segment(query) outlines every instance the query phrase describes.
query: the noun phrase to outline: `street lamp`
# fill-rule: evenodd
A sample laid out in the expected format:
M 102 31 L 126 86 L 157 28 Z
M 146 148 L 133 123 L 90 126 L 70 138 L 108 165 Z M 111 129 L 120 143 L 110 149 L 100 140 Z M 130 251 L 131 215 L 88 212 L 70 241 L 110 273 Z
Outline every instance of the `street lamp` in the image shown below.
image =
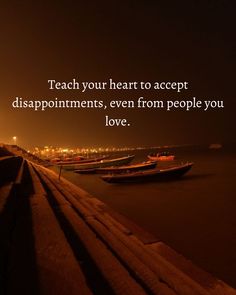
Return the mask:
M 14 136 L 12 138 L 15 145 L 16 145 L 17 138 L 18 137 Z

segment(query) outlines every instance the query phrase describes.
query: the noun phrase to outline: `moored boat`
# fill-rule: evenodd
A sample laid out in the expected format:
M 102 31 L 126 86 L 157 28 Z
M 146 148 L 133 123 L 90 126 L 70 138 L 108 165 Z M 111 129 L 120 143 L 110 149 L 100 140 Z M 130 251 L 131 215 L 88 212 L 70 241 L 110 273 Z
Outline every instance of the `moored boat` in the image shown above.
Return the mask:
M 100 176 L 102 177 L 100 178 L 109 183 L 120 183 L 139 182 L 160 181 L 162 181 L 174 179 L 180 177 L 189 171 L 193 165 L 193 163 L 185 163 L 187 164 L 183 164 L 163 169 L 157 169 L 159 168 L 148 170 L 135 172 L 119 174 L 112 174 L 106 175 Z
M 145 170 L 150 169 L 152 169 L 156 167 L 157 163 L 156 161 L 146 161 L 146 162 L 123 166 L 116 167 L 112 167 L 100 168 L 96 169 L 96 173 L 101 174 L 119 173 L 129 172 Z
M 61 166 L 66 169 L 71 170 L 73 170 L 76 165 L 80 164 L 84 164 L 96 162 L 104 160 L 110 157 L 108 156 L 100 156 L 102 157 L 86 158 L 80 160 L 70 161 L 61 161 L 54 164 L 60 166 Z
M 154 161 L 172 161 L 176 158 L 175 157 L 174 155 L 169 153 L 170 152 L 161 152 L 157 153 L 153 153 L 149 155 L 148 154 L 148 159 Z
M 80 169 L 73 171 L 80 174 L 89 174 L 93 173 L 102 174 L 121 173 L 134 171 L 138 171 L 156 168 L 157 162 L 153 161 L 146 161 L 146 162 L 134 164 L 133 165 L 117 166 L 106 167 L 102 168 Z
M 222 148 L 222 144 L 218 143 L 214 143 L 209 145 L 209 149 L 221 149 Z
M 72 163 L 77 162 L 83 160 L 89 159 L 91 158 L 87 158 L 83 156 L 78 156 L 74 157 L 69 157 L 63 158 L 59 157 L 55 158 L 51 158 L 50 161 L 51 163 L 56 164 Z
M 73 169 L 66 167 L 68 166 L 64 166 L 62 167 L 68 170 L 75 170 L 75 173 L 77 169 L 78 170 L 86 169 L 86 170 L 112 166 L 119 166 L 128 164 L 133 160 L 134 156 L 135 155 L 131 155 L 127 156 L 119 158 L 103 160 L 89 163 L 75 164 Z

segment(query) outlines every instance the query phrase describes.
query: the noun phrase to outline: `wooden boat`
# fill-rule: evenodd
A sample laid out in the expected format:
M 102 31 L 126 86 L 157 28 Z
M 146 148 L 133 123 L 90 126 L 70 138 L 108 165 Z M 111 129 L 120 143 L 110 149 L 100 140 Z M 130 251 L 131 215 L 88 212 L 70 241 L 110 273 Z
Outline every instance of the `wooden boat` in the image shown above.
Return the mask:
M 134 164 L 135 165 L 116 166 L 107 167 L 94 169 L 93 168 L 89 169 L 80 169 L 73 171 L 80 174 L 90 174 L 94 173 L 101 174 L 123 173 L 125 172 L 138 171 L 150 169 L 156 168 L 157 162 L 153 161 L 146 161 L 146 162 Z
M 222 144 L 218 143 L 214 143 L 209 145 L 209 149 L 221 149 L 222 148 Z
M 103 160 L 94 162 L 88 163 L 77 164 L 73 166 L 73 169 L 67 168 L 67 166 L 64 166 L 62 167 L 68 170 L 75 170 L 75 173 L 77 169 L 78 170 L 87 169 L 85 170 L 91 169 L 95 169 L 105 167 L 114 166 L 118 166 L 125 165 L 129 163 L 133 160 L 134 156 L 135 155 L 131 155 L 127 156 L 119 158 Z
M 180 177 L 189 171 L 193 165 L 193 163 L 185 163 L 187 164 L 183 164 L 176 166 L 163 169 L 154 169 L 136 172 L 120 174 L 115 174 L 105 175 L 101 176 L 101 179 L 109 183 L 120 183 L 139 182 L 158 181 L 162 181 L 174 179 Z
M 83 156 L 77 156 L 75 157 L 71 157 L 63 158 L 59 157 L 55 158 L 51 158 L 50 161 L 51 162 L 55 164 L 71 163 L 83 160 L 90 159 Z
M 148 159 L 152 161 L 172 161 L 176 158 L 175 157 L 174 155 L 169 153 L 170 152 L 161 152 L 157 153 L 155 155 L 155 153 L 148 155 Z
M 97 169 L 95 168 L 90 168 L 86 169 L 78 169 L 74 170 L 75 173 L 82 174 L 95 174 Z
M 116 167 L 112 167 L 100 168 L 96 169 L 96 173 L 101 174 L 121 173 L 128 172 L 139 171 L 143 170 L 152 169 L 156 167 L 157 163 L 156 161 L 146 161 L 146 162 L 123 166 Z
M 101 161 L 105 159 L 109 158 L 109 156 L 100 156 L 102 157 L 86 158 L 80 160 L 70 161 L 62 161 L 55 163 L 56 164 L 54 165 L 61 166 L 66 169 L 71 170 L 73 170 L 73 167 L 78 164 L 84 164 L 96 162 Z

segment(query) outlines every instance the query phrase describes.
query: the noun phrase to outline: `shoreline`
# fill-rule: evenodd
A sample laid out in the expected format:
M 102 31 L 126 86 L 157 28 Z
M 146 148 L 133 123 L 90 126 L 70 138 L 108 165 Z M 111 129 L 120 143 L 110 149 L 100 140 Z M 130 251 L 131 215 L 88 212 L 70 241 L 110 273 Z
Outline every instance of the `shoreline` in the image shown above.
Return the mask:
M 57 277 L 63 269 L 65 263 L 64 258 L 58 261 L 58 253 L 55 249 L 45 248 L 46 244 L 50 245 L 57 236 L 49 234 L 52 224 L 59 222 L 62 231 L 66 224 L 70 225 L 70 232 L 73 228 L 74 234 L 66 232 L 67 240 L 73 249 L 71 238 L 76 233 L 87 250 L 90 256 L 105 279 L 104 285 L 93 287 L 83 283 L 84 279 L 79 278 L 86 294 L 91 291 L 96 293 L 97 288 L 114 288 L 116 294 L 145 294 L 149 290 L 154 294 L 162 290 L 163 294 L 170 294 L 172 288 L 179 294 L 216 294 L 221 289 L 224 294 L 236 294 L 235 290 L 195 266 L 190 262 L 160 241 L 155 239 L 135 225 L 114 213 L 102 202 L 63 178 L 59 182 L 56 174 L 40 165 L 24 160 L 20 156 L 7 158 L 3 161 L 11 159 L 21 162 L 16 179 L 12 182 L 20 206 L 20 200 L 26 200 L 30 200 L 34 223 L 34 241 L 36 248 L 36 261 L 42 260 L 43 264 L 55 272 L 52 278 L 47 276 L 43 266 L 37 265 L 39 276 L 39 282 L 44 290 L 48 290 L 49 286 L 57 281 Z M 67 287 L 72 288 L 77 292 L 78 285 L 70 275 L 70 267 L 74 262 L 67 264 L 69 272 L 65 275 Z M 110 273 L 106 267 L 111 263 L 99 257 L 99 251 L 109 256 L 114 266 L 114 270 Z M 90 244 L 90 229 L 98 234 L 96 239 Z M 122 286 L 126 285 L 124 290 L 117 279 L 118 272 L 122 272 Z M 32 181 L 33 191 L 30 184 L 27 191 L 25 179 L 29 177 Z M 25 230 L 26 223 L 19 219 L 21 232 Z M 127 276 L 127 268 L 135 272 L 135 276 Z M 31 194 L 31 198 L 27 199 L 23 197 L 26 191 Z M 94 253 L 92 245 L 99 242 L 99 246 Z M 63 241 L 62 237 L 57 241 L 58 245 Z M 24 242 L 20 239 L 16 241 L 20 245 Z M 147 271 L 142 275 L 144 264 Z M 22 205 L 14 210 L 23 210 Z M 52 213 L 48 215 L 44 215 L 46 211 Z M 23 280 L 20 285 L 25 288 Z M 58 263 L 64 265 L 58 268 Z M 82 277 L 87 275 L 82 271 Z M 118 266 L 122 260 L 122 267 Z M 10 250 L 7 255 L 12 255 Z M 139 286 L 140 279 L 143 283 Z M 18 198 L 22 194 L 23 199 Z M 138 281 L 136 275 L 140 276 Z M 107 247 L 102 246 L 103 242 Z M 44 231 L 43 223 L 46 227 Z M 60 294 L 64 294 L 62 289 Z M 78 217 L 75 212 L 79 213 Z

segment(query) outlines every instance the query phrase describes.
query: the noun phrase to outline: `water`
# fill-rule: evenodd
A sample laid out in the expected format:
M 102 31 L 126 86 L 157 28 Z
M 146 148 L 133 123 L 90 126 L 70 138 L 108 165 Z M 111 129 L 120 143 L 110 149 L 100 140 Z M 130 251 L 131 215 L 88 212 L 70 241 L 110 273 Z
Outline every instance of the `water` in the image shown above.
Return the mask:
M 71 172 L 63 172 L 63 176 L 75 183 L 110 206 L 159 238 L 199 266 L 236 288 L 236 200 L 235 196 L 236 186 L 236 153 L 234 149 L 223 148 L 219 150 L 211 150 L 206 147 L 191 147 L 174 149 L 178 158 L 195 162 L 192 170 L 180 180 L 160 183 L 120 184 L 108 184 L 102 181 L 98 175 L 81 175 Z M 145 160 L 149 150 L 136 151 L 136 161 Z

